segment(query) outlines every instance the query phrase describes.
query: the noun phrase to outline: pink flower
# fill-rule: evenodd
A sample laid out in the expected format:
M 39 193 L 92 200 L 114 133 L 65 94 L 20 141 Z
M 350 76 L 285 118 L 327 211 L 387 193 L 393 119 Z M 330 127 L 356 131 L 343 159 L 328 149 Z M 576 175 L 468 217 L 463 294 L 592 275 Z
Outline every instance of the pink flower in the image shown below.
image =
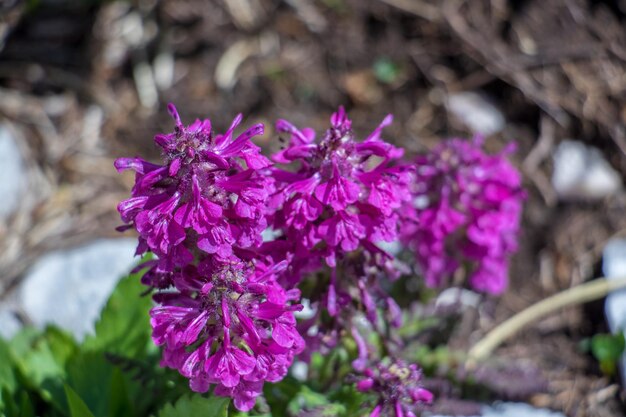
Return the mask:
M 243 411 L 252 408 L 265 382 L 278 382 L 284 377 L 295 356 L 303 350 L 304 342 L 297 330 L 294 312 L 300 309 L 298 289 L 285 290 L 277 281 L 276 275 L 287 268 L 284 254 L 263 247 L 261 234 L 267 227 L 267 203 L 273 180 L 265 174 L 270 163 L 249 140 L 263 131 L 263 125 L 256 125 L 235 137 L 233 132 L 242 120 L 238 115 L 225 134 L 213 135 L 210 120 L 197 121 L 187 127 L 182 124 L 175 108 L 170 104 L 169 109 L 176 122 L 175 132 L 156 136 L 155 141 L 163 150 L 163 165 L 151 164 L 139 158 L 121 158 L 116 161 L 117 170 L 131 169 L 137 172 L 131 198 L 118 205 L 121 217 L 126 224 L 121 230 L 135 227 L 139 234 L 138 255 L 151 251 L 156 257 L 145 262 L 136 269 L 146 269 L 141 281 L 155 290 L 154 300 L 158 304 L 150 312 L 153 341 L 163 349 L 161 365 L 176 369 L 188 379 L 192 391 L 205 392 L 215 385 L 215 394 L 233 397 L 236 408 Z M 314 215 L 314 207 L 301 213 L 306 218 Z
M 298 291 L 286 291 L 276 283 L 275 274 L 285 267 L 284 263 L 273 266 L 266 266 L 259 262 L 257 267 L 241 262 L 224 263 L 215 259 L 208 259 L 197 268 L 187 268 L 184 273 L 173 276 L 174 291 L 158 294 L 154 299 L 161 304 L 151 310 L 154 343 L 164 347 L 163 365 L 178 369 L 180 373 L 190 379 L 190 386 L 195 391 L 206 392 L 213 383 L 220 389 L 215 391 L 234 396 L 235 401 L 245 408 L 261 391 L 249 387 L 259 387 L 266 380 L 275 382 L 283 378 L 295 355 L 303 350 L 304 342 L 295 328 L 296 324 L 293 312 L 302 308 L 297 304 L 291 304 L 300 296 Z
M 503 154 L 489 155 L 482 150 L 480 137 L 470 141 L 455 139 L 446 141 L 427 154 L 419 156 L 415 161 L 416 177 L 412 191 L 414 200 L 424 202 L 425 206 L 415 207 L 406 203 L 402 209 L 404 223 L 401 235 L 402 241 L 413 249 L 428 286 L 439 286 L 450 280 L 452 275 L 462 266 L 466 267 L 470 285 L 476 290 L 496 294 L 502 293 L 507 287 L 508 258 L 515 251 L 523 200 L 525 195 L 521 188 L 521 176 L 504 156 L 513 149 L 507 149 Z
M 259 148 L 250 142 L 250 138 L 263 132 L 263 125 L 257 124 L 235 137 L 233 133 L 242 120 L 242 115 L 237 116 L 225 134 L 213 135 L 210 120 L 197 120 L 189 126 L 184 126 L 174 106 L 169 104 L 168 108 L 176 123 L 175 132 L 156 136 L 154 141 L 163 149 L 163 165 L 151 164 L 139 158 L 119 158 L 115 164 L 118 170 L 133 169 L 136 173 L 136 181 L 131 198 L 121 203 L 118 207 L 123 221 L 136 228 L 145 244 L 137 252 L 142 253 L 149 249 L 159 257 L 161 270 L 165 271 L 191 262 L 194 248 L 185 243 L 190 240 L 196 243 L 198 249 L 225 259 L 232 257 L 234 245 L 245 247 L 255 246 L 261 243 L 261 232 L 266 228 L 265 213 L 265 203 L 267 199 L 268 179 L 258 171 L 269 166 L 269 161 L 259 153 Z
M 397 163 L 403 152 L 381 139 L 382 128 L 391 123 L 391 114 L 363 141 L 357 141 L 351 127 L 352 123 L 341 106 L 331 117 L 331 126 L 318 141 L 312 129 L 299 129 L 283 119 L 276 123 L 277 130 L 291 135 L 288 147 L 271 157 L 278 163 L 297 165 L 295 171 L 272 168 L 275 190 L 272 200 L 273 212 L 271 225 L 278 234 L 277 240 L 287 242 L 290 261 L 287 282 L 291 285 L 297 284 L 309 272 L 323 267 L 320 258 L 331 268 L 337 268 L 349 259 L 367 258 L 368 267 L 383 269 L 391 265 L 385 257 L 377 255 L 383 251 L 375 245 L 384 241 L 390 242 L 397 239 L 398 210 L 411 198 L 408 187 L 411 176 L 411 168 Z M 356 278 L 372 275 L 360 265 L 353 280 L 332 281 L 322 298 L 332 316 L 349 301 L 350 287 L 357 284 Z M 375 294 L 376 303 L 379 299 L 378 289 L 367 289 Z
M 400 417 L 415 417 L 414 411 L 432 403 L 434 395 L 420 385 L 422 374 L 416 364 L 406 364 L 403 360 L 387 358 L 371 366 L 363 369 L 356 385 L 358 391 L 375 394 L 378 398 L 370 417 L 385 415 Z

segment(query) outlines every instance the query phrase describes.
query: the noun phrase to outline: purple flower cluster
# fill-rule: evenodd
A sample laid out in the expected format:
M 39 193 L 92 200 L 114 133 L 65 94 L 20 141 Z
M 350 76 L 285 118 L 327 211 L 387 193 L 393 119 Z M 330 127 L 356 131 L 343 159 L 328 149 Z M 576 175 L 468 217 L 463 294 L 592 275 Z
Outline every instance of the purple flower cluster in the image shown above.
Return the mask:
M 414 411 L 419 407 L 430 404 L 433 399 L 433 394 L 421 386 L 421 373 L 416 364 L 407 364 L 401 360 L 391 360 L 387 359 L 379 362 L 373 366 L 363 370 L 361 377 L 357 384 L 357 389 L 362 392 L 368 392 L 375 393 L 378 397 L 378 401 L 369 417 L 387 416 L 404 417 L 415 417 Z
M 242 120 L 241 115 L 237 116 L 225 134 L 213 136 L 209 120 L 198 120 L 185 128 L 174 106 L 170 104 L 168 108 L 176 122 L 175 133 L 155 136 L 155 141 L 162 150 L 164 161 L 163 165 L 152 164 L 140 158 L 119 158 L 114 164 L 119 171 L 130 169 L 136 171 L 136 179 L 131 198 L 120 203 L 118 209 L 123 220 L 131 227 L 135 227 L 140 236 L 138 255 L 151 250 L 159 258 L 159 268 L 166 272 L 193 262 L 196 249 L 226 260 L 233 257 L 233 247 L 257 247 L 262 241 L 261 234 L 266 227 L 264 205 L 267 198 L 268 179 L 258 171 L 270 165 L 269 161 L 259 153 L 260 149 L 249 140 L 254 136 L 263 133 L 263 125 L 257 124 L 235 138 L 232 133 Z
M 289 304 L 299 298 L 299 292 L 295 290 L 287 292 L 275 282 L 275 273 L 284 268 L 284 263 L 271 266 L 242 262 L 224 263 L 207 260 L 196 267 L 188 266 L 173 279 L 177 291 L 158 294 L 155 298 L 161 305 L 150 311 L 154 342 L 165 347 L 162 365 L 177 369 L 190 380 L 190 387 L 197 392 L 206 392 L 211 384 L 217 384 L 215 394 L 233 397 L 236 408 L 246 411 L 253 407 L 257 396 L 261 393 L 264 381 L 277 382 L 284 377 L 296 354 L 302 350 L 304 342 L 295 328 L 294 310 L 298 310 L 302 306 Z
M 507 287 L 508 256 L 516 250 L 518 232 L 524 194 L 521 188 L 521 175 L 505 158 L 505 154 L 514 151 L 510 147 L 501 154 L 488 156 L 482 149 L 482 139 L 476 138 L 472 141 L 456 139 L 446 141 L 427 154 L 418 156 L 415 162 L 414 203 L 403 208 L 405 218 L 401 239 L 414 251 L 428 286 L 438 286 L 447 282 L 460 267 L 466 266 L 470 285 L 476 290 L 496 294 L 502 293 Z
M 304 273 L 317 270 L 322 266 L 322 258 L 332 270 L 326 296 L 326 309 L 333 317 L 348 296 L 339 292 L 335 269 L 346 267 L 340 263 L 356 251 L 361 251 L 360 270 L 353 275 L 364 281 L 368 274 L 366 266 L 383 268 L 389 266 L 391 257 L 375 245 L 380 242 L 391 242 L 398 238 L 398 210 L 410 197 L 408 190 L 411 168 L 395 163 L 402 157 L 403 151 L 382 140 L 380 136 L 383 128 L 391 123 L 393 117 L 389 114 L 378 127 L 363 141 L 357 143 L 350 121 L 342 107 L 330 117 L 331 126 L 317 142 L 314 130 L 309 128 L 299 129 L 283 119 L 276 123 L 277 130 L 290 135 L 288 146 L 271 158 L 280 164 L 296 164 L 295 172 L 273 168 L 276 191 L 272 199 L 272 205 L 275 209 L 272 227 L 281 234 L 280 239 L 290 243 L 292 256 L 289 285 L 296 285 L 302 278 Z
M 332 349 L 343 336 L 353 338 L 358 352 L 351 365 L 361 376 L 356 388 L 377 394 L 379 399 L 371 415 L 413 416 L 417 407 L 432 402 L 432 394 L 421 387 L 418 367 L 395 357 L 382 360 L 357 327 L 362 317 L 368 318 L 367 331 L 376 331 L 384 352 L 398 352 L 402 341 L 389 332 L 400 325 L 403 310 L 387 292 L 384 283 L 399 277 L 406 269 L 380 244 L 400 240 L 414 252 L 428 285 L 441 285 L 462 267 L 468 267 L 469 283 L 477 290 L 497 294 L 505 290 L 508 257 L 515 248 L 523 196 L 520 175 L 502 155 L 485 155 L 479 141 L 449 140 L 408 165 L 401 162 L 403 151 L 381 139 L 382 129 L 392 122 L 391 114 L 364 140 L 358 141 L 343 107 L 331 116 L 330 127 L 318 140 L 312 128 L 299 129 L 283 119 L 276 123 L 277 132 L 288 135 L 288 145 L 271 158 L 283 168 L 275 167 L 249 139 L 264 132 L 260 123 L 235 136 L 234 132 L 243 118 L 238 115 L 224 134 L 213 134 L 210 120 L 198 120 L 185 127 L 173 105 L 167 106 L 177 125 L 173 133 L 155 136 L 155 142 L 162 150 L 163 164 L 154 164 L 139 158 L 120 158 L 114 163 L 119 171 L 134 170 L 136 175 L 131 197 L 117 206 L 124 224 L 121 229 L 135 228 L 139 235 L 138 256 L 150 252 L 155 256 L 137 268 L 145 270 L 142 282 L 153 289 L 157 306 L 150 311 L 154 342 L 163 348 L 162 365 L 176 369 L 189 380 L 192 390 L 205 393 L 214 385 L 214 394 L 232 397 L 238 410 L 251 410 L 265 383 L 283 379 L 297 354 L 303 361 L 312 350 Z M 294 313 L 302 309 L 300 286 L 317 313 L 297 325 Z M 314 286 L 303 285 L 306 276 L 315 276 Z M 272 232 L 273 240 L 264 242 L 262 232 Z M 301 334 L 307 334 L 307 353 Z
M 176 121 L 175 132 L 156 136 L 155 141 L 162 149 L 164 165 L 156 165 L 139 158 L 119 158 L 115 164 L 118 170 L 133 169 L 137 174 L 131 198 L 120 203 L 118 209 L 127 228 L 134 227 L 139 234 L 138 255 L 150 251 L 157 256 L 140 267 L 149 268 L 143 278 L 144 283 L 159 290 L 154 298 L 160 305 L 151 310 L 154 343 L 164 347 L 162 364 L 176 369 L 189 379 L 192 390 L 204 392 L 215 383 L 215 394 L 234 397 L 236 408 L 250 410 L 265 381 L 275 382 L 283 378 L 295 355 L 303 349 L 303 341 L 296 329 L 293 311 L 301 308 L 298 289 L 286 291 L 276 282 L 276 274 L 286 268 L 286 262 L 274 262 L 272 257 L 263 254 L 261 234 L 267 225 L 265 207 L 270 180 L 263 172 L 270 162 L 259 153 L 259 148 L 250 142 L 250 138 L 263 132 L 263 125 L 256 125 L 235 137 L 233 133 L 241 121 L 241 115 L 235 119 L 226 133 L 213 136 L 210 120 L 197 121 L 187 127 L 183 125 L 174 106 L 167 107 Z

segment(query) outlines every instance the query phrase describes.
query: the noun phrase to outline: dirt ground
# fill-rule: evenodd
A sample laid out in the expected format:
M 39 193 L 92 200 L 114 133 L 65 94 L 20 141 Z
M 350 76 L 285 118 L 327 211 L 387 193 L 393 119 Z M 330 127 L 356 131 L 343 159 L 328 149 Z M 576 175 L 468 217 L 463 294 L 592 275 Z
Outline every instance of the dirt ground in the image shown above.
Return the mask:
M 0 229 L 0 299 L 8 297 L 34 259 L 48 250 L 72 246 L 99 236 L 116 236 L 116 203 L 127 196 L 133 176 L 116 174 L 112 165 L 115 157 L 139 154 L 157 157 L 151 136 L 173 128 L 164 104 L 174 102 L 185 120 L 209 116 L 218 130 L 226 127 L 237 112 L 243 112 L 248 123 L 263 121 L 269 127 L 260 144 L 272 151 L 280 146 L 270 124 L 280 116 L 298 124 L 324 128 L 330 113 L 339 105 L 346 105 L 359 132 L 369 131 L 389 112 L 396 117 L 385 137 L 406 147 L 409 154 L 453 135 L 469 136 L 467 128 L 445 108 L 449 96 L 464 91 L 478 91 L 489 97 L 507 120 L 503 130 L 488 139 L 488 147 L 498 150 L 510 139 L 519 143 L 513 162 L 524 172 L 527 193 L 521 249 L 512 262 L 510 291 L 499 300 L 489 300 L 493 312 L 467 335 L 467 347 L 498 322 L 544 297 L 601 275 L 601 250 L 608 239 L 626 233 L 626 196 L 620 194 L 595 202 L 560 203 L 551 184 L 552 154 L 558 143 L 569 137 L 597 147 L 622 177 L 626 172 L 626 5 L 625 1 L 543 0 L 508 1 L 502 0 L 230 0 L 142 0 L 126 2 L 53 0 L 28 1 L 0 0 L 0 120 L 17 138 L 26 161 L 27 189 L 17 210 Z M 601 301 L 558 313 L 527 329 L 496 352 L 503 360 L 528 361 L 543 371 L 548 383 L 544 393 L 522 398 L 535 405 L 560 410 L 571 416 L 624 416 L 624 389 L 617 381 L 603 377 L 593 359 L 579 350 L 579 341 L 605 329 Z

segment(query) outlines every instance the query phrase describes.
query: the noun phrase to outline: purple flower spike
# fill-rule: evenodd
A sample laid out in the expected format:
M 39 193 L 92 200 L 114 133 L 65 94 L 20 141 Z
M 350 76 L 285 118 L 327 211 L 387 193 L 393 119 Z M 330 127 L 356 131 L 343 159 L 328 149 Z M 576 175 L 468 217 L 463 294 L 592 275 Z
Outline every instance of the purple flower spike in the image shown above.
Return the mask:
M 397 417 L 415 417 L 414 412 L 433 402 L 433 394 L 421 386 L 421 372 L 416 364 L 407 364 L 403 361 L 386 359 L 363 370 L 356 384 L 357 389 L 362 392 L 372 393 L 378 396 L 378 400 L 370 416 L 387 415 Z
M 264 381 L 277 381 L 283 378 L 295 355 L 303 350 L 305 344 L 295 328 L 296 322 L 292 312 L 301 309 L 300 305 L 290 303 L 295 294 L 288 293 L 276 283 L 275 274 L 282 266 L 266 268 L 260 264 L 256 267 L 240 262 L 226 264 L 209 260 L 197 268 L 187 268 L 185 272 L 174 276 L 172 280 L 175 290 L 157 295 L 154 299 L 161 304 L 151 310 L 154 343 L 164 347 L 163 365 L 180 370 L 181 374 L 189 378 L 191 389 L 200 392 L 206 392 L 212 383 L 217 385 L 216 394 L 234 397 L 236 406 L 242 411 L 249 410 L 260 393 Z
M 330 118 L 331 127 L 317 141 L 312 130 L 307 128 L 300 130 L 287 121 L 279 120 L 276 124 L 276 130 L 290 135 L 289 145 L 271 158 L 278 162 L 297 165 L 295 172 L 273 168 L 273 174 L 276 191 L 272 199 L 275 210 L 271 227 L 281 235 L 276 239 L 290 243 L 292 255 L 290 284 L 297 284 L 304 274 L 323 266 L 322 259 L 328 267 L 337 268 L 352 252 L 368 253 L 369 266 L 376 267 L 375 263 L 381 260 L 380 269 L 390 265 L 375 244 L 397 240 L 398 210 L 410 200 L 409 186 L 412 168 L 397 164 L 402 151 L 381 139 L 382 129 L 392 122 L 391 114 L 363 141 L 358 142 L 352 130 L 352 124 L 342 106 Z M 343 306 L 339 304 L 343 294 L 348 293 L 343 283 L 331 283 L 326 296 L 326 306 L 332 317 Z M 370 318 L 376 315 L 370 311 Z
M 260 149 L 249 140 L 254 136 L 263 133 L 263 125 L 256 125 L 235 137 L 233 132 L 242 120 L 241 114 L 236 118 L 227 132 L 222 135 L 213 135 L 210 120 L 197 120 L 189 126 L 184 126 L 175 107 L 171 103 L 167 108 L 177 124 L 174 133 L 157 135 L 154 141 L 162 148 L 163 165 L 155 165 L 138 158 L 119 158 L 115 164 L 118 170 L 133 169 L 136 173 L 136 181 L 131 198 L 121 203 L 118 208 L 124 222 L 136 228 L 145 244 L 139 253 L 149 249 L 157 255 L 161 261 L 160 268 L 164 270 L 189 263 L 196 251 L 187 241 L 191 240 L 199 250 L 227 259 L 232 257 L 232 245 L 248 247 L 260 244 L 262 231 L 267 227 L 264 214 L 269 180 L 257 171 L 269 165 L 269 161 L 259 153 Z
M 131 198 L 119 204 L 118 209 L 127 229 L 133 227 L 139 232 L 138 255 L 151 251 L 156 257 L 141 264 L 136 270 L 145 270 L 141 282 L 155 290 L 154 300 L 158 304 L 150 312 L 153 342 L 163 349 L 161 365 L 176 369 L 188 379 L 192 391 L 205 392 L 215 385 L 214 394 L 232 397 L 237 408 L 242 411 L 250 410 L 261 393 L 264 382 L 277 382 L 284 378 L 295 356 L 303 350 L 304 342 L 297 330 L 294 312 L 301 309 L 298 289 L 286 290 L 278 284 L 276 275 L 288 267 L 283 254 L 272 258 L 262 246 L 261 234 L 267 227 L 267 199 L 273 181 L 267 174 L 269 162 L 249 140 L 254 136 L 263 133 L 263 125 L 255 125 L 237 136 L 233 133 L 243 118 L 238 115 L 225 134 L 213 135 L 210 120 L 197 121 L 185 127 L 175 107 L 170 104 L 168 110 L 176 124 L 174 133 L 157 135 L 154 140 L 162 149 L 163 165 L 151 164 L 139 158 L 120 158 L 114 164 L 119 171 L 131 169 L 137 172 Z M 314 215 L 314 210 L 303 213 L 304 218 Z
M 416 178 L 412 192 L 416 202 L 420 202 L 421 206 L 405 205 L 403 209 L 404 217 L 401 240 L 414 250 L 428 286 L 440 286 L 449 280 L 461 265 L 468 266 L 469 283 L 475 290 L 500 295 L 507 287 L 508 257 L 517 249 L 517 238 L 523 201 L 525 194 L 521 188 L 521 175 L 505 158 L 506 153 L 512 152 L 515 147 L 508 147 L 502 154 L 488 155 L 481 149 L 482 139 L 476 138 L 472 141 L 453 139 L 442 143 L 431 152 L 416 159 Z
M 282 231 L 289 241 L 304 230 L 313 237 L 298 244 L 308 251 L 314 250 L 324 257 L 331 266 L 334 260 L 357 248 L 362 241 L 393 240 L 397 235 L 395 224 L 397 219 L 394 210 L 400 207 L 408 198 L 408 186 L 410 171 L 407 167 L 399 166 L 391 167 L 390 163 L 398 158 L 396 148 L 380 139 L 381 129 L 392 121 L 389 115 L 364 142 L 356 142 L 350 122 L 344 109 L 340 108 L 331 118 L 331 127 L 319 141 L 315 142 L 315 137 L 310 129 L 299 130 L 290 123 L 283 120 L 276 122 L 276 130 L 291 134 L 291 139 L 287 148 L 275 155 L 272 159 L 286 163 L 297 162 L 301 165 L 294 176 L 275 168 L 274 173 L 278 195 L 284 203 L 276 214 L 274 228 Z M 325 243 L 323 248 L 316 247 L 320 241 Z

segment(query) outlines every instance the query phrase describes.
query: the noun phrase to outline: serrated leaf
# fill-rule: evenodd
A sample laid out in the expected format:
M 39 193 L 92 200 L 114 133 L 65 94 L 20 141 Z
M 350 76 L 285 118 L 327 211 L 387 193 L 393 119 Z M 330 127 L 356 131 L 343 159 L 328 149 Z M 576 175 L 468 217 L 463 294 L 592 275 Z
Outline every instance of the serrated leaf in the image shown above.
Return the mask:
M 67 359 L 61 346 L 62 343 L 60 338 L 54 340 L 55 349 L 53 350 L 47 336 L 46 331 L 30 338 L 30 342 L 29 349 L 25 351 L 13 351 L 12 353 L 18 365 L 20 374 L 25 380 L 26 385 L 32 388 L 40 395 L 42 399 L 52 404 L 59 409 L 64 409 L 65 399 L 63 384 L 66 375 L 63 361 Z
M 66 403 L 63 385 L 66 376 L 65 369 L 65 362 L 75 354 L 78 347 L 75 341 L 71 335 L 55 327 L 47 327 L 44 331 L 28 328 L 21 330 L 8 344 L 10 351 L 10 357 L 15 365 L 16 375 L 22 385 L 35 391 L 41 399 L 50 403 L 58 410 L 66 410 Z
M 228 406 L 230 399 L 228 398 L 213 396 L 207 398 L 197 394 L 198 395 L 186 396 L 179 399 L 173 407 L 170 403 L 162 408 L 157 417 L 227 417 L 228 413 Z
M 32 327 L 24 327 L 7 343 L 12 359 L 17 367 L 23 368 L 24 363 L 23 363 L 25 353 L 32 350 L 35 341 L 40 335 L 40 331 Z
M 95 417 L 93 413 L 89 409 L 85 403 L 81 398 L 69 385 L 65 384 L 64 389 L 65 389 L 66 397 L 70 412 L 70 417 Z
M 76 354 L 78 350 L 78 345 L 73 336 L 69 333 L 63 330 L 53 326 L 49 326 L 44 330 L 44 335 L 52 355 L 59 366 L 64 367 L 68 360 Z
M 88 336 L 83 345 L 84 350 L 97 350 L 126 355 L 130 357 L 140 357 L 145 353 L 150 337 L 149 311 L 152 304 L 150 297 L 140 295 L 146 290 L 140 282 L 141 273 L 130 275 L 120 280 L 117 286 L 107 302 L 95 327 L 95 336 Z

